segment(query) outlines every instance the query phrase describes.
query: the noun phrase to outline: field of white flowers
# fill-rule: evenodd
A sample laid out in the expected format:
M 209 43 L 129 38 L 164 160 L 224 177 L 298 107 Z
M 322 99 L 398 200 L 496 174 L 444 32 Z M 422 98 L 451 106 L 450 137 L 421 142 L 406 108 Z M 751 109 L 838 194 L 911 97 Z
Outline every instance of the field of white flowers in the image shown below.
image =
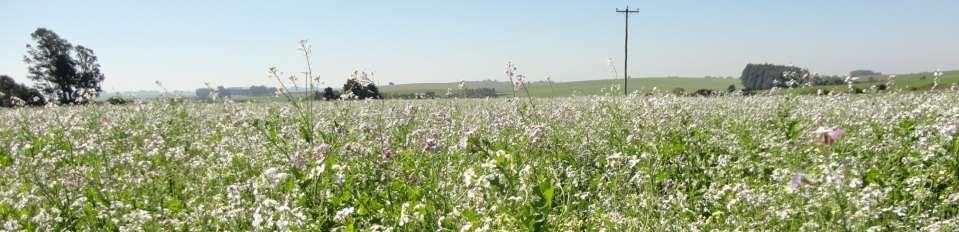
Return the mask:
M 682 98 L 668 95 L 539 99 L 337 101 L 296 106 L 285 103 L 190 103 L 162 101 L 121 106 L 89 106 L 0 109 L 0 230 L 134 230 L 189 231 L 226 230 L 459 231 L 539 230 L 612 231 L 781 230 L 824 231 L 954 231 L 959 229 L 959 92 L 865 94 L 861 95 Z

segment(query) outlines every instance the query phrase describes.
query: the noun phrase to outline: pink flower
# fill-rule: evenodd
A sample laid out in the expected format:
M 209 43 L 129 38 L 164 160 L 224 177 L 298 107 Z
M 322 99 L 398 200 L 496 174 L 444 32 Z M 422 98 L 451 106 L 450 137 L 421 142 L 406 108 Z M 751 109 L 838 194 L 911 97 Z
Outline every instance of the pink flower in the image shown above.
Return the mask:
M 325 155 L 326 153 L 330 151 L 331 146 L 328 144 L 324 143 L 312 149 L 312 151 L 314 160 L 322 162 L 323 159 L 324 161 Z
M 845 131 L 841 128 L 829 128 L 819 127 L 814 133 L 818 136 L 820 136 L 820 142 L 826 145 L 831 145 L 844 134 Z
M 815 185 L 815 182 L 813 182 L 809 179 L 806 176 L 803 172 L 799 171 L 797 171 L 792 177 L 790 182 L 789 185 L 789 189 L 792 193 L 793 192 L 798 190 L 804 186 L 809 185 Z

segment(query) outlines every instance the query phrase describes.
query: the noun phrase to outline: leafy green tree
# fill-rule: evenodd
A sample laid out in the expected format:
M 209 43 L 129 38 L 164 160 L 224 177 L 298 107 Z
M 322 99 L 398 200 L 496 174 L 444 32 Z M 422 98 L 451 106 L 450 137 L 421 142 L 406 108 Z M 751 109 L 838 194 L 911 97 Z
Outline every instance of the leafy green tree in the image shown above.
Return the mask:
M 363 85 L 360 81 L 355 78 L 351 78 L 344 84 L 343 91 L 345 93 L 351 93 L 357 99 L 382 99 L 382 96 L 379 91 L 376 85 L 372 83 L 370 83 Z
M 809 75 L 809 71 L 805 69 L 793 66 L 778 65 L 770 64 L 748 64 L 742 74 L 741 79 L 744 91 L 763 90 L 775 87 L 793 87 L 798 86 L 806 82 Z
M 375 99 L 382 99 L 382 96 L 379 91 L 376 85 L 372 83 L 368 83 L 365 87 L 366 98 Z
M 323 90 L 321 98 L 319 98 L 317 99 L 324 100 L 328 100 L 326 101 L 333 100 L 339 100 L 341 95 L 330 87 L 328 87 Z
M 78 104 L 87 103 L 102 92 L 101 83 L 104 79 L 97 58 L 92 50 L 83 46 L 75 46 L 52 31 L 45 28 L 39 28 L 30 35 L 36 44 L 27 46 L 28 52 L 24 60 L 28 65 L 28 78 L 38 82 L 37 88 L 42 92 L 55 98 L 59 104 Z
M 363 85 L 359 83 L 359 81 L 354 78 L 349 78 L 343 87 L 343 93 L 350 93 L 357 99 L 364 99 L 361 97 L 365 95 L 363 88 L 364 89 Z

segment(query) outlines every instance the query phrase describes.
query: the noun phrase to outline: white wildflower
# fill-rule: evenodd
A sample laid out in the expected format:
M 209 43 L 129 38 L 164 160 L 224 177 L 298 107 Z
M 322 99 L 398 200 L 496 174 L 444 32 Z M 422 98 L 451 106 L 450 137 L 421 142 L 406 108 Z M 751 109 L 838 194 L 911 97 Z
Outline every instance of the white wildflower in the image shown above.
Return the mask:
M 342 222 L 353 214 L 355 209 L 352 207 L 345 207 L 335 213 L 334 220 Z

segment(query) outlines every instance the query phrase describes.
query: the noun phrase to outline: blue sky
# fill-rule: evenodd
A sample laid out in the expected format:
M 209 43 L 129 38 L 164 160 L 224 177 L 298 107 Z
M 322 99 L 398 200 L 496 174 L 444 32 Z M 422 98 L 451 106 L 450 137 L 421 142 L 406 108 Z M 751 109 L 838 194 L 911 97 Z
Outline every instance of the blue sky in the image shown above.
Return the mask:
M 105 91 L 155 89 L 154 81 L 160 80 L 167 88 L 189 90 L 202 87 L 204 82 L 225 86 L 274 85 L 263 73 L 271 63 L 288 72 L 303 71 L 303 62 L 296 49 L 296 40 L 311 39 L 315 55 L 315 69 L 327 85 L 340 85 L 353 69 L 373 71 L 379 83 L 448 82 L 463 80 L 502 79 L 505 62 L 512 60 L 535 81 L 549 75 L 557 81 L 610 78 L 607 58 L 614 58 L 621 73 L 623 18 L 613 10 L 624 5 L 622 0 L 564 1 L 230 1 L 22 1 L 0 0 L 0 72 L 25 82 L 26 66 L 22 61 L 31 32 L 38 27 L 47 27 L 70 41 L 95 49 L 106 76 Z M 700 1 L 674 0 L 670 1 L 634 1 L 630 4 L 643 12 L 631 18 L 631 55 L 630 72 L 634 77 L 665 76 L 738 75 L 747 62 L 765 62 L 800 65 L 818 73 L 838 74 L 865 67 L 890 74 L 959 68 L 959 1 L 883 0 L 835 1 L 815 0 L 793 1 Z

